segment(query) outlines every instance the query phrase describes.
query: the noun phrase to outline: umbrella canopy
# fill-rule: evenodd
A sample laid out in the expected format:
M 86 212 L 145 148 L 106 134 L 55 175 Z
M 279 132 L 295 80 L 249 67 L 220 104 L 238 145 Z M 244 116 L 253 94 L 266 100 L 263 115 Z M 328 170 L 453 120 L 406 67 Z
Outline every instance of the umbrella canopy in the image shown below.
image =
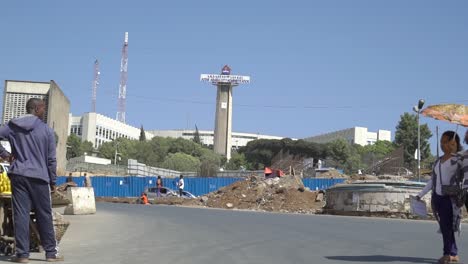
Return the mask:
M 421 114 L 427 117 L 431 117 L 435 119 L 440 120 L 447 121 L 456 124 L 462 125 L 468 128 L 468 106 L 459 104 L 441 104 L 439 105 L 435 105 L 429 106 L 422 110 Z

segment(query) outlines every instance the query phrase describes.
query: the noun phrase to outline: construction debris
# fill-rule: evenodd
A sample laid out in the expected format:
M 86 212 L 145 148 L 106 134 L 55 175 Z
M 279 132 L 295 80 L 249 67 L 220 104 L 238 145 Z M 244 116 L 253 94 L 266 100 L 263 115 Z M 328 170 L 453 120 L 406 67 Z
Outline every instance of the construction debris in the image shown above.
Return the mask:
M 208 207 L 264 211 L 277 212 L 310 213 L 314 213 L 323 207 L 323 201 L 316 202 L 317 192 L 313 192 L 305 188 L 300 177 L 289 175 L 286 176 L 266 179 L 262 177 L 252 176 L 243 181 L 239 181 L 220 189 L 201 198 L 200 203 Z
M 155 199 L 152 203 L 157 204 L 192 206 L 199 206 L 215 208 L 222 208 L 236 210 L 252 210 L 273 212 L 308 213 L 315 213 L 321 210 L 324 205 L 323 197 L 317 197 L 318 192 L 311 191 L 303 185 L 301 178 L 297 176 L 287 175 L 282 177 L 268 178 L 256 176 L 250 176 L 244 180 L 238 181 L 230 185 L 196 199 L 188 199 L 177 197 L 167 197 Z M 137 203 L 137 199 L 133 198 L 103 198 L 96 198 L 96 201 L 126 203 Z

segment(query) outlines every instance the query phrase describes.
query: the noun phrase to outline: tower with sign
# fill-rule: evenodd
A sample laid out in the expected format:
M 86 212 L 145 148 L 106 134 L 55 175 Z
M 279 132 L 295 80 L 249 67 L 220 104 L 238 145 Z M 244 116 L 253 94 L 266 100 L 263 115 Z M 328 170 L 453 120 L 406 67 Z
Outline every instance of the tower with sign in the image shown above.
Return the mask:
M 217 86 L 216 114 L 215 119 L 214 142 L 214 151 L 219 154 L 224 155 L 229 160 L 231 156 L 231 151 L 232 113 L 232 88 L 241 84 L 246 84 L 250 83 L 250 76 L 231 75 L 231 68 L 226 64 L 222 69 L 221 74 L 201 74 L 200 80 L 205 81 Z

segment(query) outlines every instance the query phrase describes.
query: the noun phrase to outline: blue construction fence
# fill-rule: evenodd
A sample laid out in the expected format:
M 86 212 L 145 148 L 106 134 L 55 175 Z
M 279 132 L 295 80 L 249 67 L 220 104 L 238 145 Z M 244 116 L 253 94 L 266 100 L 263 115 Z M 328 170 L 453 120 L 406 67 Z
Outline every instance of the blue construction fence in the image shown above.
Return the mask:
M 131 176 L 123 177 L 99 176 L 97 177 L 91 177 L 92 185 L 94 189 L 95 196 L 102 197 L 138 197 L 146 188 L 155 186 L 157 177 L 141 177 Z M 185 189 L 198 197 L 217 190 L 245 178 L 236 178 L 222 177 L 218 178 L 200 177 L 184 177 Z M 303 180 L 304 185 L 312 190 L 324 190 L 338 183 L 342 183 L 345 179 L 324 179 L 308 178 Z M 172 189 L 177 189 L 176 185 L 178 178 L 163 178 L 163 186 Z M 84 177 L 73 177 L 73 179 L 80 187 L 84 186 Z M 57 178 L 57 184 L 59 185 L 65 183 L 67 177 L 62 176 Z

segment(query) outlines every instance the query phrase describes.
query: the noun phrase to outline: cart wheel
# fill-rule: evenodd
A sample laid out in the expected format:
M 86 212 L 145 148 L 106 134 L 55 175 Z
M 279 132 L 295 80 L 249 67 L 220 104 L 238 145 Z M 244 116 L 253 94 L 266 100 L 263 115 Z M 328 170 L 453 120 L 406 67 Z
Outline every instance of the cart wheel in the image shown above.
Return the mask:
M 9 245 L 5 246 L 4 252 L 5 256 L 8 256 L 13 255 L 14 251 L 13 253 L 13 247 Z

